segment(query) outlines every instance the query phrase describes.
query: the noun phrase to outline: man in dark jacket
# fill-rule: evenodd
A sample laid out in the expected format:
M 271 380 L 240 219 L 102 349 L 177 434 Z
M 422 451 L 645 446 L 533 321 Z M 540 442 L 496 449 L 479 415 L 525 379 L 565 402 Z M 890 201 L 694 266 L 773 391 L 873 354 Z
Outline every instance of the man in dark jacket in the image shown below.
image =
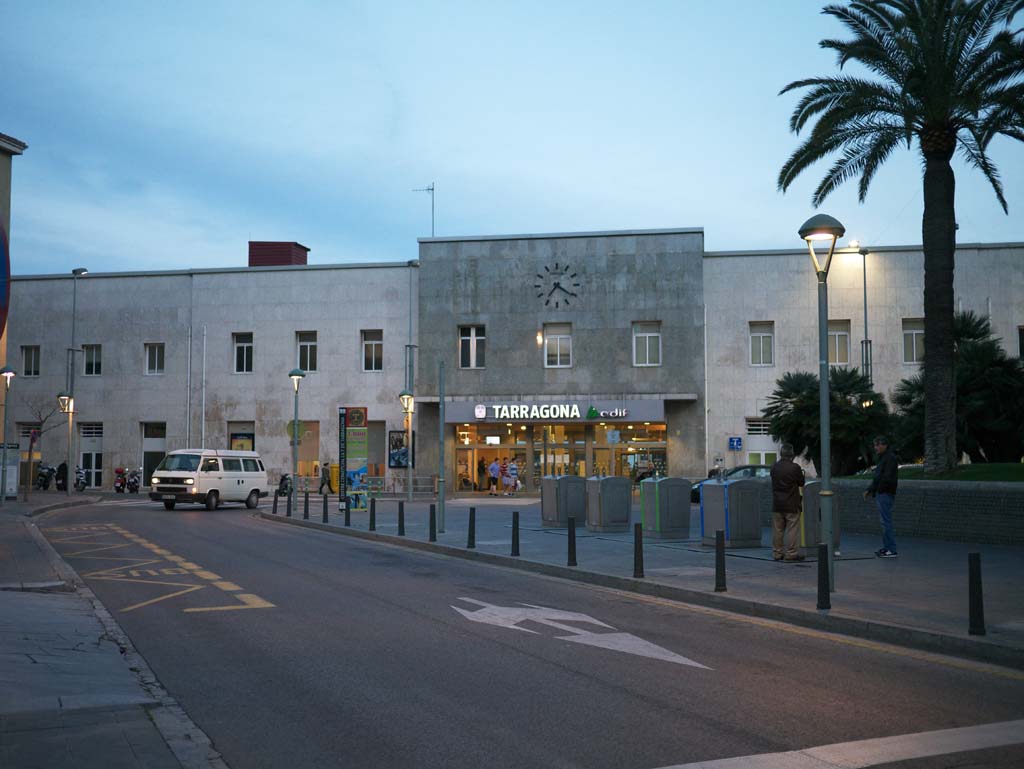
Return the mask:
M 872 482 L 864 494 L 865 500 L 870 496 L 875 496 L 882 528 L 883 546 L 875 556 L 885 558 L 898 556 L 893 532 L 892 513 L 898 482 L 898 460 L 889 449 L 888 439 L 883 436 L 879 436 L 874 439 L 873 446 L 878 458 Z
M 780 451 L 781 458 L 772 466 L 771 474 L 773 497 L 773 560 L 797 561 L 804 560 L 804 556 L 800 555 L 797 546 L 797 528 L 802 508 L 802 500 L 800 490 L 804 485 L 804 472 L 793 460 L 794 452 L 792 444 L 782 444 Z

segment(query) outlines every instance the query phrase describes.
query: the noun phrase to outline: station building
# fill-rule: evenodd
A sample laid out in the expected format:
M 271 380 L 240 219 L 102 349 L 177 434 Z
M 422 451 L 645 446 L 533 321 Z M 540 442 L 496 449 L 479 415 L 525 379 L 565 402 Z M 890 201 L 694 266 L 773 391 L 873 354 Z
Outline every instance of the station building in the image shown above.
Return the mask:
M 250 244 L 249 267 L 73 275 L 22 275 L 12 277 L 7 358 L 17 373 L 9 398 L 9 429 L 16 432 L 25 462 L 33 430 L 41 434 L 35 456 L 56 465 L 67 455 L 66 421 L 56 410 L 56 394 L 68 388 L 68 348 L 75 348 L 75 457 L 93 487 L 110 488 L 115 466 L 151 468 L 167 449 L 190 447 L 255 448 L 272 471 L 290 471 L 294 392 L 287 373 L 296 366 L 307 372 L 299 388 L 299 473 L 311 477 L 322 461 L 338 461 L 338 407 L 366 407 L 369 423 L 367 472 L 390 491 L 403 492 L 406 470 L 388 466 L 389 445 L 405 422 L 398 394 L 408 387 L 407 354 L 414 351 L 414 476 L 435 477 L 443 438 L 447 489 L 454 493 L 481 493 L 490 460 L 515 457 L 528 492 L 544 472 L 641 476 L 653 473 L 703 478 L 712 465 L 771 464 L 778 452 L 761 414 L 777 381 L 788 371 L 818 371 L 817 287 L 806 248 L 778 251 L 707 252 L 702 228 L 420 239 L 415 260 L 368 264 L 309 265 L 300 244 Z M 871 247 L 865 256 L 850 248 L 838 248 L 829 277 L 829 350 L 833 365 L 860 367 L 862 339 L 871 339 L 874 387 L 888 397 L 899 381 L 917 372 L 923 358 L 923 256 L 920 247 Z M 958 245 L 955 287 L 958 308 L 988 316 L 1010 355 L 1021 355 L 1024 342 L 1024 243 Z

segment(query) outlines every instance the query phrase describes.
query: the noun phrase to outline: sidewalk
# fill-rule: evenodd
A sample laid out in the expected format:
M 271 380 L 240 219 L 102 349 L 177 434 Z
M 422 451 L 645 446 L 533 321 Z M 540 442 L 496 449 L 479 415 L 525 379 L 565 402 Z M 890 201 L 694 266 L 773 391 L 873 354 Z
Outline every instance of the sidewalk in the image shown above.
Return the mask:
M 817 563 L 811 558 L 798 564 L 772 561 L 770 529 L 763 529 L 761 548 L 726 550 L 727 592 L 715 592 L 715 548 L 701 545 L 699 507 L 692 506 L 690 537 L 684 540 L 647 538 L 644 542 L 644 579 L 634 579 L 633 533 L 594 533 L 581 526 L 576 529 L 577 567 L 567 567 L 568 530 L 542 527 L 537 497 L 489 498 L 448 500 L 444 533 L 438 533 L 437 544 L 428 544 L 428 503 L 406 503 L 406 537 L 397 538 L 397 500 L 377 500 L 376 532 L 368 532 L 368 512 L 352 512 L 352 528 L 345 529 L 335 501 L 331 501 L 328 529 L 436 551 L 674 599 L 935 652 L 1024 668 L 1024 547 L 981 545 L 901 538 L 899 558 L 879 559 L 872 554 L 880 547 L 880 537 L 844 533 L 835 566 L 835 587 L 829 612 L 817 611 Z M 969 552 L 981 553 L 986 636 L 968 635 L 968 557 Z M 520 512 L 520 558 L 510 557 L 513 510 Z M 476 507 L 476 550 L 466 550 L 469 506 Z M 310 525 L 321 527 L 321 498 L 310 499 Z M 297 515 L 285 520 L 283 505 L 276 519 L 303 525 L 301 503 Z M 262 516 L 271 519 L 269 499 L 260 506 Z M 638 507 L 634 505 L 632 521 L 639 521 Z
M 190 769 L 225 766 L 205 738 L 164 691 L 113 619 L 46 541 L 28 516 L 71 504 L 89 504 L 100 497 L 77 494 L 69 500 L 64 494 L 35 492 L 28 503 L 6 500 L 0 511 L 0 765 L 6 769 Z

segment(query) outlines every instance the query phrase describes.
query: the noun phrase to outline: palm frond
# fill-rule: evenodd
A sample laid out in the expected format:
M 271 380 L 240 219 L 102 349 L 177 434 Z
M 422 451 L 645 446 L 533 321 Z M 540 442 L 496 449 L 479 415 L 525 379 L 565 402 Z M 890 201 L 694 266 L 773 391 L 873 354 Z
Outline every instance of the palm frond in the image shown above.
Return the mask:
M 987 155 L 980 138 L 974 131 L 968 131 L 966 136 L 962 135 L 958 138 L 961 153 L 968 163 L 979 169 L 989 181 L 1005 213 L 1008 213 L 1008 206 L 1004 194 L 998 171 L 991 162 Z

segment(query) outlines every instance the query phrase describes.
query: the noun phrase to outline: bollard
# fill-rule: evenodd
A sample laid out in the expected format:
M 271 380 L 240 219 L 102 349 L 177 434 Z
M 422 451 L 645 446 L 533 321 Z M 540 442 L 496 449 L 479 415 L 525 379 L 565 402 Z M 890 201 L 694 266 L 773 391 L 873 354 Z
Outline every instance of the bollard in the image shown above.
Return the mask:
M 436 534 L 436 507 L 434 503 L 431 503 L 429 510 L 429 542 L 436 542 L 437 537 Z
M 369 531 L 376 531 L 376 498 L 370 498 L 369 521 Z
M 576 535 L 575 517 L 568 517 L 568 551 L 567 566 L 577 566 L 576 547 Z
M 322 521 L 324 524 L 328 523 L 328 497 L 325 493 L 323 496 L 322 517 Z
M 292 517 L 292 496 L 290 492 L 287 497 L 286 510 L 286 517 Z
M 643 541 L 642 534 L 642 523 L 634 523 L 634 578 L 644 578 L 644 573 Z
M 305 520 L 309 520 L 309 493 L 307 489 L 304 493 L 304 502 L 303 517 Z
M 519 537 L 519 511 L 513 511 L 512 534 L 511 556 L 516 557 L 520 556 Z
M 347 528 L 351 526 L 351 509 L 346 498 L 346 502 L 344 512 L 344 524 Z
M 278 505 L 279 495 L 275 490 L 273 498 L 272 514 L 277 516 L 278 512 Z
M 470 507 L 469 512 L 468 534 L 467 541 L 467 549 L 475 549 L 475 526 L 476 512 L 475 507 Z
M 716 530 L 715 535 L 715 592 L 726 592 L 725 549 L 725 535 L 723 530 Z
M 969 575 L 969 635 L 986 635 L 984 612 L 980 553 L 968 553 Z
M 828 561 L 828 549 L 829 545 L 822 543 L 818 545 L 818 579 L 817 602 L 817 609 L 823 611 L 830 610 L 831 606 L 830 601 L 830 587 Z
M 398 536 L 405 536 L 405 514 L 404 501 L 398 501 Z

